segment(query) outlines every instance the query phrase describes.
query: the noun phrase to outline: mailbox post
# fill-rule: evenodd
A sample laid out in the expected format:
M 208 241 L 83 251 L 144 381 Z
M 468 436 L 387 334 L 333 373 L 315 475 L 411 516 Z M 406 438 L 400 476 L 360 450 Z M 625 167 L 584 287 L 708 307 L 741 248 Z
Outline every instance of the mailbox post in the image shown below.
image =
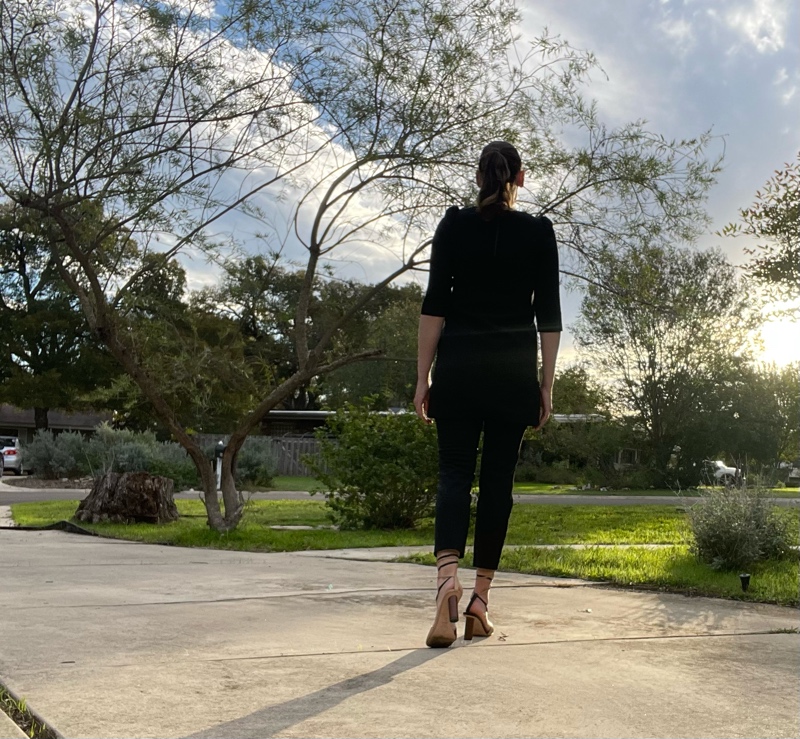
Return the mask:
M 221 481 L 222 459 L 226 446 L 221 439 L 215 447 L 215 466 L 217 490 L 221 490 Z

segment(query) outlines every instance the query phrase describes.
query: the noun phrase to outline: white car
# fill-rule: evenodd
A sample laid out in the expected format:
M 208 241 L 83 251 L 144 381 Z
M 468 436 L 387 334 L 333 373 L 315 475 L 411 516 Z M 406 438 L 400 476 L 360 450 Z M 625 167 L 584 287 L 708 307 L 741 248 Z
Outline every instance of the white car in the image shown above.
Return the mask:
M 707 463 L 709 473 L 716 484 L 731 485 L 743 480 L 741 470 L 735 467 L 727 466 L 723 461 L 719 460 L 712 461 L 708 460 Z
M 2 457 L 3 473 L 12 472 L 19 476 L 22 472 L 22 453 L 18 437 L 0 437 L 0 447 L 2 447 Z

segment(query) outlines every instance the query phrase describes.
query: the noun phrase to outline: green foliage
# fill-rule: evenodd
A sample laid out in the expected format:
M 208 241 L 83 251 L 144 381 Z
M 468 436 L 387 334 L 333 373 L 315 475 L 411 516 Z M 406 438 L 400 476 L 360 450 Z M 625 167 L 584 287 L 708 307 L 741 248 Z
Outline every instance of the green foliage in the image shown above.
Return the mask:
M 40 430 L 35 435 L 32 441 L 24 447 L 25 464 L 34 470 L 36 476 L 46 479 L 57 479 L 65 477 L 73 477 L 83 475 L 87 467 L 87 461 L 85 453 L 86 442 L 83 436 L 76 432 L 65 432 L 55 436 L 50 430 Z
M 715 569 L 728 570 L 746 567 L 753 563 L 766 560 L 775 560 L 797 555 L 791 547 L 796 543 L 788 517 L 779 513 L 763 490 L 749 489 L 742 486 L 703 490 L 702 501 L 689 508 L 688 512 L 693 536 L 692 551 L 701 560 Z
M 36 423 L 46 422 L 46 413 L 49 408 L 73 409 L 82 405 L 83 396 L 91 390 L 110 382 L 117 370 L 88 328 L 75 295 L 60 278 L 43 235 L 29 213 L 0 206 L 0 321 L 4 329 L 0 333 L 0 401 L 18 405 L 24 397 L 26 406 L 40 409 Z
M 555 389 L 555 402 L 557 402 L 558 414 L 598 414 L 607 415 L 607 410 L 611 400 L 608 389 L 593 377 L 586 366 L 576 364 L 559 370 L 556 380 Z
M 126 371 L 117 385 L 128 423 L 157 411 L 162 428 L 190 448 L 190 430 L 230 431 L 241 441 L 270 408 L 260 397 L 304 408 L 320 396 L 312 378 L 360 358 L 364 345 L 341 329 L 368 307 L 365 292 L 328 280 L 324 288 L 315 284 L 324 265 L 354 259 L 383 270 L 381 286 L 424 263 L 425 237 L 448 205 L 473 201 L 475 161 L 489 133 L 514 141 L 540 182 L 527 209 L 550 214 L 574 249 L 575 273 L 592 277 L 594 260 L 631 242 L 693 237 L 704 225 L 703 200 L 718 168 L 705 157 L 710 135 L 672 142 L 634 122 L 609 129 L 581 90 L 598 66 L 595 57 L 546 32 L 523 48 L 512 32 L 520 14 L 513 0 L 365 0 L 229 2 L 210 15 L 168 8 L 159 0 L 96 4 L 77 10 L 45 0 L 9 0 L 0 5 L 0 46 L 6 95 L 16 105 L 0 109 L 0 177 L 3 201 L 41 225 L 45 255 L 80 303 L 89 327 Z M 182 251 L 220 261 L 243 233 L 278 250 L 292 229 L 309 256 L 276 312 L 289 340 L 274 348 L 266 330 L 254 350 L 231 315 L 186 315 L 175 301 L 181 277 L 172 259 Z M 349 384 L 404 398 L 404 368 L 386 365 L 385 377 L 348 377 Z M 257 204 L 286 198 L 292 192 L 287 222 Z M 225 225 L 250 216 L 267 231 L 255 234 L 247 227 L 225 232 Z M 211 508 L 212 525 L 226 531 L 237 524 L 236 514 L 217 521 Z M 330 383 L 329 395 L 352 401 L 353 394 Z
M 105 423 L 100 425 L 92 436 L 85 440 L 86 447 L 84 452 L 91 474 L 98 475 L 108 472 L 121 472 L 150 471 L 150 465 L 155 453 L 157 442 L 153 432 L 138 432 L 130 430 L 118 430 Z
M 277 467 L 277 462 L 272 452 L 271 441 L 268 437 L 250 436 L 245 442 L 237 457 L 236 464 L 236 482 L 240 483 L 267 487 L 271 486 Z
M 63 477 L 96 476 L 109 472 L 136 472 L 141 471 L 172 478 L 178 490 L 198 485 L 198 477 L 195 465 L 180 445 L 172 442 L 158 442 L 154 433 L 114 429 L 103 423 L 92 436 L 88 437 L 76 432 L 66 432 L 55 435 L 49 430 L 38 431 L 31 443 L 26 446 L 24 452 L 36 475 L 46 479 L 57 479 Z
M 334 520 L 344 528 L 382 529 L 413 528 L 419 521 L 432 513 L 438 484 L 438 455 L 434 425 L 425 425 L 413 414 L 378 414 L 350 405 L 335 414 L 317 434 L 322 444 L 320 461 L 307 461 L 328 491 L 324 494 Z
M 16 699 L 0 684 L 0 713 L 6 713 L 16 725 L 31 739 L 54 739 L 57 735 L 51 728 L 38 720 L 29 709 L 25 698 Z
M 191 459 L 180 445 L 174 442 L 160 442 L 154 448 L 154 453 L 149 462 L 149 470 L 151 474 L 167 477 L 173 479 L 177 491 L 198 487 L 199 479 L 196 467 Z
M 381 350 L 383 359 L 349 365 L 302 385 L 283 402 L 286 408 L 298 409 L 341 408 L 348 402 L 359 404 L 364 397 L 373 397 L 373 408 L 383 410 L 393 406 L 406 407 L 413 399 L 416 376 L 416 335 L 422 292 L 417 284 L 386 286 L 368 301 L 333 337 L 327 356 L 331 358 L 372 349 Z M 291 270 L 271 259 L 257 255 L 225 262 L 225 277 L 218 287 L 203 290 L 191 296 L 193 308 L 235 323 L 244 338 L 244 361 L 253 367 L 263 368 L 276 380 L 286 379 L 298 370 L 298 359 L 294 344 L 294 313 L 303 281 L 303 271 Z M 352 280 L 332 280 L 319 277 L 313 283 L 308 312 L 308 330 L 312 340 L 317 340 L 337 322 L 355 302 L 375 287 Z
M 719 251 L 700 252 L 672 247 L 641 246 L 622 258 L 608 255 L 602 267 L 604 287 L 589 285 L 575 333 L 580 346 L 590 351 L 590 364 L 599 375 L 615 379 L 613 388 L 617 404 L 642 431 L 647 462 L 661 477 L 657 486 L 680 484 L 685 487 L 698 484 L 697 468 L 702 459 L 719 455 L 726 445 L 719 432 L 735 413 L 733 406 L 747 388 L 735 387 L 748 367 L 749 333 L 759 323 L 748 293 L 734 269 Z M 675 445 L 682 447 L 679 466 L 667 468 Z
M 745 249 L 753 257 L 746 267 L 755 278 L 768 287 L 776 298 L 791 300 L 800 298 L 800 152 L 794 161 L 785 163 L 782 169 L 776 170 L 774 174 L 756 194 L 756 198 L 752 206 L 739 210 L 740 223 L 727 224 L 721 234 L 732 236 L 747 235 L 756 237 L 760 242 L 755 249 Z

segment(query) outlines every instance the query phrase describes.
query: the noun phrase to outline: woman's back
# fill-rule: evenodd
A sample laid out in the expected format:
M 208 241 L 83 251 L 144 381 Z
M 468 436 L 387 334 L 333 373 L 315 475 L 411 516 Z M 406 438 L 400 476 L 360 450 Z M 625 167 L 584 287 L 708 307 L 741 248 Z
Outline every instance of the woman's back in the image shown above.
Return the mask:
M 443 316 L 446 320 L 445 330 L 486 324 L 511 327 L 532 326 L 535 320 L 538 331 L 561 331 L 557 246 L 551 222 L 547 219 L 512 210 L 499 214 L 489 221 L 484 220 L 475 208 L 458 209 L 454 207 L 449 210 L 437 229 L 433 244 L 429 285 L 422 308 L 422 314 Z
M 422 309 L 423 314 L 443 316 L 445 321 L 438 349 L 431 395 L 431 417 L 463 415 L 466 411 L 521 417 L 534 424 L 538 418 L 537 344 L 536 331 L 561 331 L 557 248 L 551 221 L 512 210 L 499 213 L 487 221 L 474 208 L 451 208 L 441 223 L 434 238 L 429 286 Z M 506 396 L 518 399 L 515 407 L 496 407 L 480 390 L 489 385 L 502 385 Z

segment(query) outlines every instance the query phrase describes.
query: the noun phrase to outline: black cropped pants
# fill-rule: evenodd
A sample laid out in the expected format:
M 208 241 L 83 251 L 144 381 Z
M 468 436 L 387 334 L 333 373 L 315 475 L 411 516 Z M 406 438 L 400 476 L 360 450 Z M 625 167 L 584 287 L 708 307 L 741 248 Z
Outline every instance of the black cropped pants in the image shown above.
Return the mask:
M 439 450 L 439 482 L 436 505 L 435 532 L 435 552 L 447 549 L 458 550 L 460 558 L 464 555 L 470 520 L 471 487 L 474 481 L 480 435 L 483 431 L 483 441 L 474 542 L 474 566 L 491 570 L 497 569 L 505 540 L 513 502 L 512 493 L 515 470 L 526 425 L 495 420 L 469 419 L 442 419 L 436 418 Z

